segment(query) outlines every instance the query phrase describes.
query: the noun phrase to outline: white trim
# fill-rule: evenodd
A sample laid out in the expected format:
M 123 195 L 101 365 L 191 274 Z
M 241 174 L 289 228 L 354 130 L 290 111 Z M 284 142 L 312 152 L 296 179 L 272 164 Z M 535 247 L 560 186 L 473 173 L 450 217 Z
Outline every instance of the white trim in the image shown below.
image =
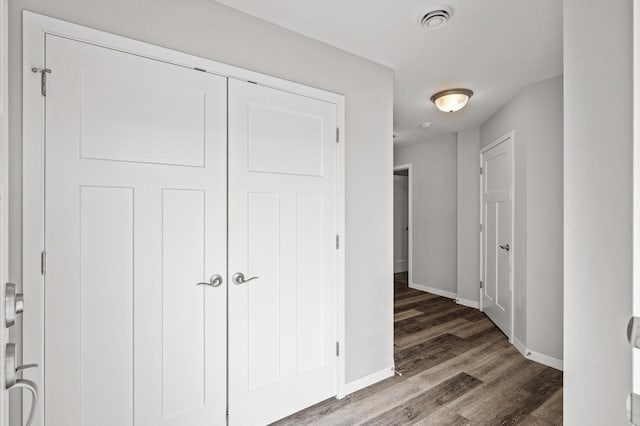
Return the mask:
M 22 276 L 24 297 L 32 308 L 22 315 L 23 325 L 23 355 L 40 367 L 24 371 L 23 376 L 37 383 L 40 389 L 45 389 L 43 369 L 44 352 L 43 347 L 44 331 L 44 279 L 40 272 L 40 252 L 44 249 L 43 180 L 43 143 L 44 131 L 43 127 L 44 103 L 40 93 L 40 82 L 38 76 L 32 73 L 29 65 L 43 67 L 44 63 L 44 29 L 40 23 L 23 14 L 23 61 L 22 65 L 23 129 L 23 240 Z M 43 424 L 43 413 L 46 400 L 42 391 L 33 424 L 39 426 Z
M 563 371 L 563 360 L 546 355 L 532 350 L 527 348 L 524 344 L 514 337 L 513 344 L 522 356 L 530 360 L 547 366 L 559 370 Z
M 526 357 L 531 360 L 547 366 L 559 370 L 563 371 L 563 360 L 556 358 L 537 352 L 528 349 L 527 351 L 528 356 Z
M 9 281 L 8 261 L 9 243 L 9 228 L 8 224 L 9 208 L 9 175 L 8 168 L 9 164 L 8 157 L 9 150 L 8 133 L 8 31 L 8 0 L 0 0 L 0 7 L 0 174 L 0 299 L 0 318 L 5 318 L 4 306 L 5 290 L 5 283 Z M 9 407 L 8 392 L 3 385 L 0 394 L 0 426 L 9 426 Z M 0 328 L 0 366 L 5 366 L 5 345 L 9 338 L 9 330 L 2 324 Z M 0 368 L 0 383 L 5 384 L 5 375 L 4 368 Z
M 527 357 L 527 349 L 525 345 L 516 338 L 514 337 L 512 344 L 524 357 Z
M 337 219 L 338 235 L 340 235 L 340 243 L 337 258 L 337 301 L 336 305 L 337 313 L 337 327 L 336 338 L 340 348 L 339 356 L 337 362 L 337 388 L 336 397 L 341 398 L 345 396 L 346 376 L 346 276 L 346 218 L 345 214 L 346 198 L 346 128 L 345 101 L 344 96 L 337 104 L 337 123 L 339 131 L 339 141 L 337 148 L 337 211 Z
M 286 80 L 262 73 L 244 69 L 216 61 L 113 34 L 28 11 L 23 10 L 23 33 L 26 25 L 32 30 L 37 29 L 40 34 L 51 34 L 67 38 L 164 62 L 192 69 L 198 68 L 206 72 L 234 79 L 253 82 L 260 85 L 337 104 L 344 100 L 344 95 Z M 41 65 L 40 61 L 36 62 Z
M 431 287 L 422 284 L 414 283 L 410 283 L 409 286 L 410 288 L 437 295 L 440 296 L 452 299 L 456 299 L 456 293 L 451 292 Z
M 456 303 L 465 306 L 476 309 L 479 309 L 479 301 L 476 301 L 468 299 L 456 297 Z
M 357 391 L 365 388 L 388 378 L 394 376 L 394 368 L 395 367 L 391 366 L 384 369 L 378 371 L 354 381 L 350 382 L 345 385 L 345 395 L 348 395 Z
M 512 130 L 480 149 L 480 153 L 479 157 L 481 170 L 483 171 L 480 177 L 480 223 L 482 226 L 482 231 L 480 235 L 480 261 L 481 281 L 485 282 L 484 275 L 484 224 L 485 222 L 483 214 L 484 208 L 483 185 L 485 177 L 483 166 L 483 157 L 484 153 L 509 140 L 511 144 L 511 240 L 510 261 L 511 265 L 510 272 L 511 305 L 510 308 L 510 332 L 508 337 L 510 343 L 514 344 L 515 308 L 515 281 L 514 277 L 515 263 L 515 253 L 517 249 L 515 234 L 515 202 L 516 198 L 515 193 L 515 130 Z M 483 304 L 482 289 L 480 289 L 480 295 L 479 302 L 480 310 L 483 311 Z
M 413 186 L 412 167 L 412 163 L 408 163 L 406 164 L 394 166 L 394 171 L 407 170 L 408 174 L 408 226 L 409 230 L 408 235 L 408 282 L 411 283 L 413 275 L 413 211 L 412 213 L 413 205 L 413 199 L 412 192 Z
M 633 185 L 633 203 L 632 236 L 633 240 L 632 247 L 632 257 L 633 261 L 632 272 L 632 312 L 634 316 L 640 316 L 640 201 L 640 81 L 640 0 L 633 0 L 633 7 Z M 634 349 L 632 365 L 632 391 L 640 394 L 640 353 Z
M 42 172 L 44 161 L 44 100 L 40 93 L 39 77 L 30 70 L 33 66 L 44 67 L 45 52 L 44 35 L 51 34 L 184 67 L 202 69 L 209 73 L 246 81 L 335 104 L 337 108 L 337 123 L 340 135 L 340 142 L 337 149 L 337 226 L 340 237 L 340 248 L 337 252 L 336 340 L 340 343 L 340 355 L 337 359 L 337 372 L 336 395 L 344 395 L 346 377 L 345 370 L 345 197 L 345 147 L 346 141 L 345 96 L 222 63 L 142 42 L 26 11 L 23 11 L 23 61 L 22 65 L 23 97 L 23 277 L 25 297 L 32 307 L 23 319 L 23 348 L 28 360 L 39 364 L 41 368 L 28 370 L 23 374 L 44 389 L 44 297 L 43 292 L 44 280 L 40 272 L 40 254 L 44 247 L 44 177 Z M 42 395 L 33 425 L 42 426 L 45 401 Z

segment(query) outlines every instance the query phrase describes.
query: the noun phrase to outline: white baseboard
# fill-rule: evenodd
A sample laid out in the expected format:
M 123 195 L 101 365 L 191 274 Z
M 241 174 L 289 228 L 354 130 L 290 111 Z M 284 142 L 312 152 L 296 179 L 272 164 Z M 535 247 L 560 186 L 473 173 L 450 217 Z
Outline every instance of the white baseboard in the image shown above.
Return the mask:
M 475 301 L 468 299 L 456 297 L 456 303 L 462 305 L 476 309 L 479 309 L 479 301 Z
M 518 340 L 518 339 L 514 337 L 512 343 L 519 352 L 525 357 L 527 357 L 527 354 L 528 352 L 525 345 Z
M 444 290 L 433 288 L 422 284 L 410 283 L 409 287 L 414 289 L 430 293 L 440 296 L 452 299 L 456 299 L 456 293 L 449 292 Z
M 562 360 L 546 355 L 530 350 L 528 350 L 528 358 L 532 360 L 552 368 L 563 371 L 563 360 Z
M 393 365 L 386 368 L 356 380 L 349 383 L 345 384 L 345 396 L 372 385 L 393 376 L 395 374 Z
M 563 360 L 558 359 L 544 354 L 527 349 L 521 342 L 514 337 L 513 340 L 513 344 L 524 357 L 531 360 L 555 369 L 563 371 Z

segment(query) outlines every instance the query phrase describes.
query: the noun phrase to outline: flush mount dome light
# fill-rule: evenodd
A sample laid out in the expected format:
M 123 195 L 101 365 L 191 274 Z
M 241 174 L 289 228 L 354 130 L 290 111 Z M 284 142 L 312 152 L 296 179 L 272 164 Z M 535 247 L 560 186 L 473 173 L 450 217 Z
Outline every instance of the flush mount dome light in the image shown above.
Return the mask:
M 438 92 L 431 97 L 431 101 L 435 104 L 438 109 L 444 112 L 455 112 L 460 110 L 466 106 L 473 93 L 470 89 L 451 89 Z

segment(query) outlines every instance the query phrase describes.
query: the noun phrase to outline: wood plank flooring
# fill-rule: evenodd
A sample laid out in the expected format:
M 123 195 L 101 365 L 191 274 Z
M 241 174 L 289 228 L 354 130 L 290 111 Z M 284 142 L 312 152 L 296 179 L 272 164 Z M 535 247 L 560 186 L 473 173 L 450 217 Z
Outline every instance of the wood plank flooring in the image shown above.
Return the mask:
M 332 398 L 279 421 L 277 425 L 430 425 L 438 426 L 479 425 L 504 425 L 545 426 L 562 424 L 562 372 L 525 359 L 508 341 L 504 335 L 478 310 L 455 304 L 452 300 L 408 288 L 405 274 L 397 274 L 395 278 L 395 366 L 403 375 L 390 378 L 339 400 Z

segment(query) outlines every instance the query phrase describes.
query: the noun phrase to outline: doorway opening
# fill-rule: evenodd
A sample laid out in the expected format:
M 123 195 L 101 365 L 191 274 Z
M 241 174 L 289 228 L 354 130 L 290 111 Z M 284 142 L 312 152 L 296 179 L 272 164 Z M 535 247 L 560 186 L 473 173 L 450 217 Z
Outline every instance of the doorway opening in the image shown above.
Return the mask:
M 394 179 L 393 183 L 394 187 L 394 246 L 393 250 L 394 256 L 394 275 L 395 279 L 399 279 L 407 284 L 411 283 L 411 258 L 412 247 L 411 234 L 412 230 L 411 221 L 411 210 L 412 206 L 411 197 L 411 164 L 394 167 Z

